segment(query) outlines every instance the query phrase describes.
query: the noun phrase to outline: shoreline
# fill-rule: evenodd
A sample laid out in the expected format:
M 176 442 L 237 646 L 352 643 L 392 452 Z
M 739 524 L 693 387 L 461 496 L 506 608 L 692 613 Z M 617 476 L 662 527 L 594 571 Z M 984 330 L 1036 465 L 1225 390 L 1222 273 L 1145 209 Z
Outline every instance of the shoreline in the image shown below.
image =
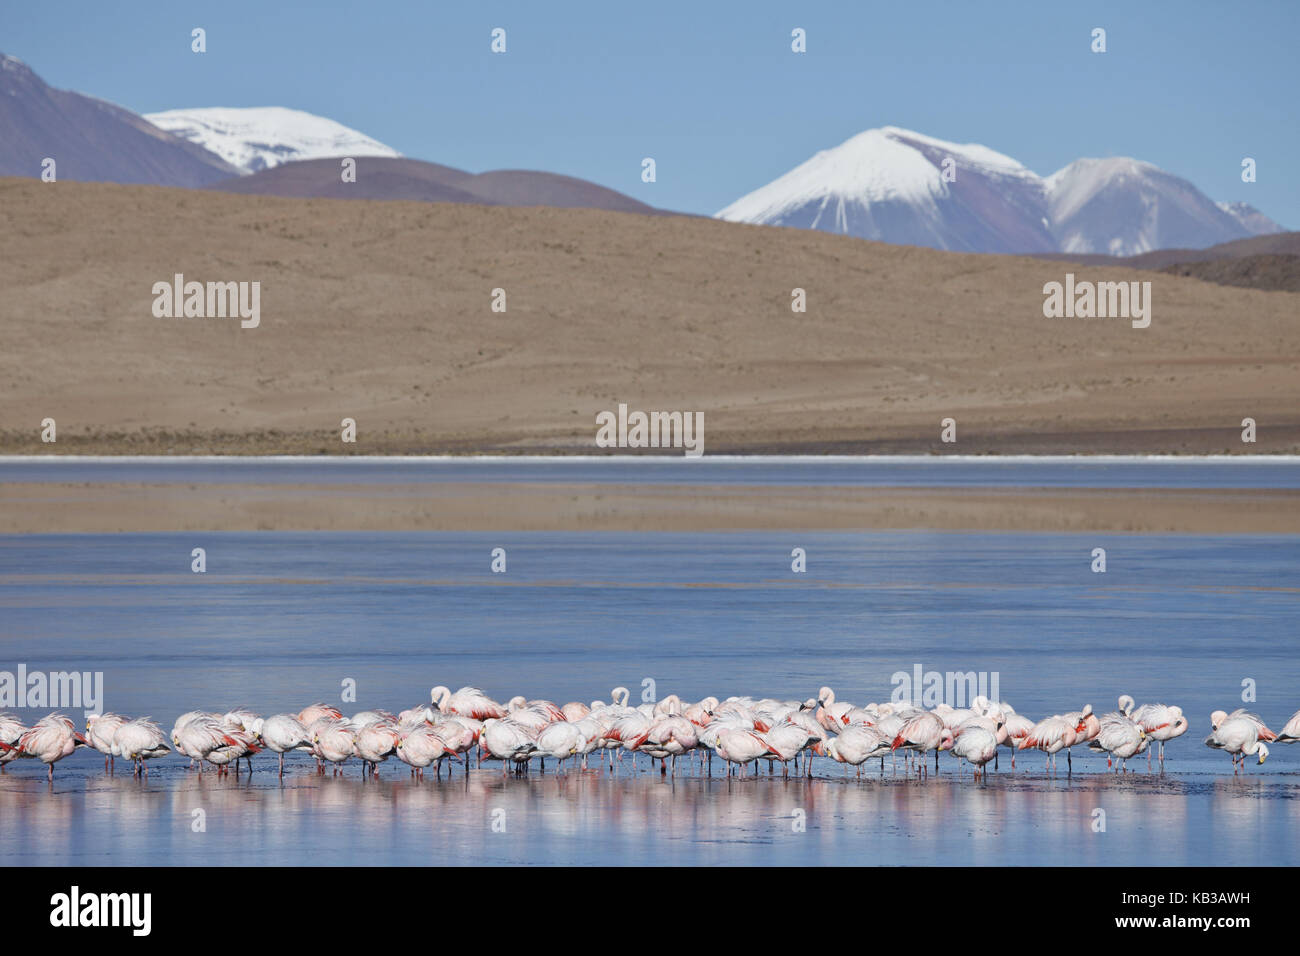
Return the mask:
M 896 435 L 866 439 L 843 439 L 831 429 L 809 428 L 807 437 L 795 438 L 780 434 L 729 438 L 723 432 L 705 443 L 704 459 L 758 458 L 769 459 L 950 458 L 1200 458 L 1209 457 L 1254 459 L 1265 456 L 1300 456 L 1300 422 L 1274 419 L 1258 430 L 1256 443 L 1243 443 L 1239 426 L 1156 429 L 1092 429 L 1075 432 L 963 432 L 959 445 L 940 442 L 936 429 L 903 428 Z M 679 449 L 667 455 L 655 450 L 620 449 L 602 452 L 587 433 L 525 437 L 485 433 L 474 439 L 431 438 L 419 432 L 396 431 L 369 435 L 354 446 L 344 445 L 334 431 L 156 432 L 61 434 L 55 443 L 43 443 L 37 430 L 20 431 L 0 429 L 0 459 L 80 457 L 173 459 L 203 457 L 238 458 L 444 458 L 449 459 L 592 458 L 657 460 L 687 458 Z
M 1286 453 L 1174 454 L 1170 453 L 1130 454 L 1098 453 L 1048 454 L 861 454 L 711 454 L 692 459 L 680 454 L 596 454 L 576 452 L 569 454 L 517 453 L 416 454 L 392 455 L 359 452 L 355 454 L 266 454 L 262 455 L 184 454 L 99 454 L 77 453 L 20 454 L 0 453 L 0 465 L 51 461 L 159 464 L 170 462 L 316 462 L 337 463 L 358 461 L 372 463 L 395 462 L 495 462 L 534 463 L 563 462 L 636 464 L 681 461 L 740 463 L 931 463 L 942 460 L 959 462 L 1054 463 L 1198 462 L 1300 464 L 1300 453 Z
M 888 486 L 565 483 L 474 482 L 314 484 L 310 483 L 82 482 L 7 482 L 0 503 L 0 534 L 21 534 L 259 531 L 487 531 L 672 532 L 890 530 L 1224 534 L 1300 534 L 1300 489 L 1172 489 L 1017 487 L 924 488 Z

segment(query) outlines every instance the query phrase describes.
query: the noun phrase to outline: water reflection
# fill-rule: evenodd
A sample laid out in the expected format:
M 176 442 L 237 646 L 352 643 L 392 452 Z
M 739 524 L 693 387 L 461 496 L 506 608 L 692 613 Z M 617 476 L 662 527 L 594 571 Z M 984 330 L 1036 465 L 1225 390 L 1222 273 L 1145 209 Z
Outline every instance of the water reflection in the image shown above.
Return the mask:
M 999 773 L 978 784 L 950 772 L 924 779 L 878 770 L 858 780 L 829 767 L 823 776 L 735 778 L 600 771 L 505 777 L 494 767 L 447 779 L 412 782 L 401 767 L 387 766 L 380 781 L 363 781 L 356 773 L 319 777 L 300 764 L 283 781 L 264 771 L 234 779 L 170 768 L 156 770 L 148 781 L 81 771 L 56 780 L 52 788 L 25 767 L 0 779 L 0 806 L 8 835 L 0 852 L 4 864 L 89 864 L 390 865 L 510 863 L 606 863 L 635 865 L 732 864 L 1234 864 L 1300 862 L 1296 838 L 1300 778 L 1287 773 L 1236 780 L 1203 774 L 1078 774 L 1053 778 L 1036 772 Z

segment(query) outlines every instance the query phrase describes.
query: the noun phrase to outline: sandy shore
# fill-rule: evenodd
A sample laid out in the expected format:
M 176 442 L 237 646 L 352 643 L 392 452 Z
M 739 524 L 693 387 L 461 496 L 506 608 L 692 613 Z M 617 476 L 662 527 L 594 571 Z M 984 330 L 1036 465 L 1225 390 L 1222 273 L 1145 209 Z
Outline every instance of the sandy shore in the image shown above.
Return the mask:
M 464 484 L 358 485 L 67 483 L 5 485 L 0 504 L 0 533 L 119 532 L 240 530 L 633 531 L 827 530 L 895 529 L 1224 533 L 1300 533 L 1300 491 L 1288 490 L 984 489 L 698 486 Z
M 267 198 L 144 187 L 0 179 L 0 453 L 375 453 L 593 452 L 596 414 L 627 402 L 633 409 L 703 412 L 706 452 L 772 453 L 1149 453 L 1300 452 L 1300 294 L 1231 288 L 1160 273 L 1023 258 L 945 253 L 798 230 L 588 210 Z M 1047 319 L 1042 286 L 1069 271 L 1087 281 L 1151 281 L 1152 325 L 1135 330 L 1126 319 Z M 260 282 L 260 325 L 243 330 L 237 318 L 155 318 L 153 285 L 180 273 L 192 281 Z M 957 445 L 940 445 L 940 422 L 957 421 Z M 1258 422 L 1258 444 L 1241 444 L 1241 420 Z M 356 445 L 339 440 L 344 417 L 357 421 Z M 40 442 L 41 421 L 57 421 L 57 443 Z M 796 287 L 807 294 L 807 312 L 791 312 Z M 507 311 L 492 311 L 493 289 L 505 290 Z

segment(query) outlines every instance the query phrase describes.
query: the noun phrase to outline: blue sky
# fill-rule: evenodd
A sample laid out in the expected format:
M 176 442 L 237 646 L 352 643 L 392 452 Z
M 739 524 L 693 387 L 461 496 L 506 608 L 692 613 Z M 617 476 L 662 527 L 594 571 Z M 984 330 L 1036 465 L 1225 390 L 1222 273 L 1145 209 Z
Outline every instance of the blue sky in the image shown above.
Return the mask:
M 838 2 L 523 2 L 301 3 L 232 0 L 222 3 L 41 1 L 0 7 L 0 50 L 21 57 L 52 85 L 93 94 L 140 112 L 186 107 L 283 105 L 335 118 L 412 156 L 472 170 L 532 167 L 587 178 L 665 208 L 708 214 L 863 129 L 893 124 L 959 142 L 982 142 L 1045 175 L 1078 157 L 1129 155 L 1188 178 L 1214 200 L 1247 201 L 1290 228 L 1300 228 L 1300 187 L 1292 164 L 1300 154 L 1297 108 L 1300 2 L 1184 2 L 994 3 L 861 0 Z M 208 53 L 190 53 L 190 29 L 207 29 Z M 490 30 L 507 29 L 508 53 L 489 52 Z M 1107 29 L 1108 53 L 1089 52 L 1092 28 Z M 1243 156 L 1258 160 L 1258 183 L 1240 182 Z M 807 30 L 808 53 L 790 53 L 790 30 Z M 640 160 L 656 158 L 658 182 L 640 182 Z

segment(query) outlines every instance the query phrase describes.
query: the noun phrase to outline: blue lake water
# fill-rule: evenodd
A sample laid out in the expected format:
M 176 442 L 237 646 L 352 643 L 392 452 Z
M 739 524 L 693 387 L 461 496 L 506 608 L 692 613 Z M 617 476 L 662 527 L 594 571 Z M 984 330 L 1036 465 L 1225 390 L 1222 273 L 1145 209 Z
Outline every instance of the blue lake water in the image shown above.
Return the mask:
M 515 694 L 565 701 L 605 698 L 616 684 L 694 699 L 735 694 L 804 699 L 828 683 L 840 698 L 862 703 L 890 698 L 898 672 L 979 672 L 996 676 L 999 695 L 1031 718 L 1078 708 L 1113 709 L 1118 694 L 1182 705 L 1193 729 L 1169 745 L 1163 774 L 1140 757 L 1123 776 L 1107 772 L 1105 757 L 1083 753 L 1048 776 L 1039 754 L 1021 754 L 1014 772 L 1005 757 L 979 786 L 945 753 L 939 775 L 922 781 L 870 764 L 863 775 L 818 759 L 813 780 L 727 780 L 684 762 L 675 781 L 625 764 L 609 772 L 503 778 L 498 764 L 448 779 L 411 782 L 404 765 L 389 761 L 379 781 L 362 781 L 351 763 L 340 777 L 316 777 L 311 760 L 294 756 L 283 782 L 262 761 L 250 780 L 196 775 L 176 756 L 154 761 L 148 782 L 104 774 L 100 756 L 82 750 L 58 764 L 52 789 L 36 761 L 12 763 L 0 778 L 1 864 L 212 864 L 625 863 L 1300 864 L 1300 747 L 1274 746 L 1269 761 L 1234 780 L 1229 758 L 1202 746 L 1211 710 L 1241 707 L 1244 681 L 1258 697 L 1250 704 L 1276 730 L 1300 705 L 1300 540 L 1293 536 L 953 533 L 246 533 L 0 536 L 0 670 L 103 671 L 105 709 L 170 722 L 189 709 L 295 711 L 316 699 L 338 703 L 344 681 L 355 681 L 357 700 L 342 709 L 402 709 L 427 700 L 430 686 L 476 684 L 501 701 Z M 1232 463 L 1220 478 L 1294 488 L 1296 466 L 1277 472 Z M 1143 463 L 1104 479 L 1128 487 L 1142 485 Z M 948 482 L 947 464 L 930 464 L 924 484 Z M 207 549 L 207 573 L 189 571 L 194 547 Z M 507 549 L 507 573 L 489 570 L 493 548 Z M 1089 570 L 1095 547 L 1107 549 L 1107 573 Z M 794 547 L 807 549 L 807 573 L 789 568 Z M 493 832 L 493 811 L 504 811 L 505 833 Z M 4 463 L 0 482 L 26 480 Z

